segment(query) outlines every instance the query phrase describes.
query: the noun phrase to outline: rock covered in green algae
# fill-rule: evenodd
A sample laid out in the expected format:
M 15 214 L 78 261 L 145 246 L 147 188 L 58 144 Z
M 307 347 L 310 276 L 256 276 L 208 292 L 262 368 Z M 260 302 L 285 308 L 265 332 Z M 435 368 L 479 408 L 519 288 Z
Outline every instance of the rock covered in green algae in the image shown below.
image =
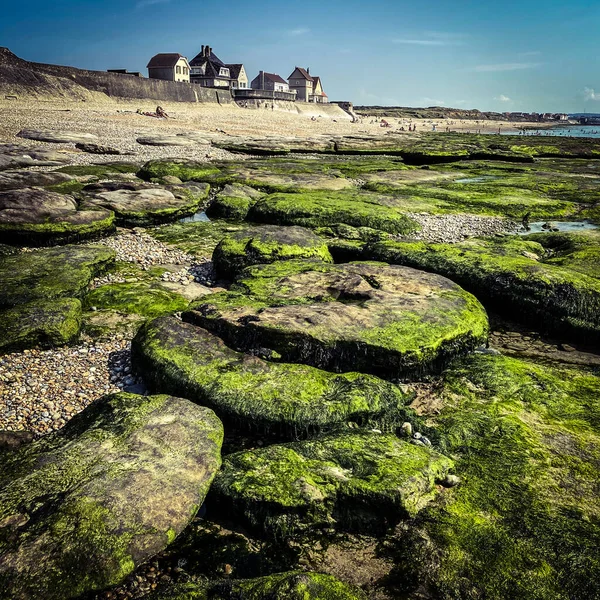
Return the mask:
M 211 218 L 219 218 L 237 220 L 242 220 L 246 217 L 251 206 L 266 194 L 251 187 L 236 183 L 226 185 L 216 196 L 207 209 L 207 215 Z
M 525 600 L 557 600 L 600 597 L 600 505 L 598 501 L 600 474 L 600 378 L 591 371 L 554 367 L 498 356 L 475 354 L 456 363 L 445 373 L 442 386 L 436 392 L 444 402 L 440 413 L 428 415 L 428 423 L 436 429 L 442 451 L 456 457 L 455 471 L 463 483 L 452 490 L 444 503 L 429 506 L 401 531 L 396 543 L 397 582 L 407 597 L 417 597 L 416 590 L 427 588 L 433 597 L 450 600 L 519 598 Z
M 368 227 L 391 233 L 406 234 L 417 230 L 418 226 L 415 221 L 406 216 L 405 211 L 385 204 L 380 195 L 367 192 L 353 190 L 346 192 L 328 193 L 319 191 L 300 193 L 279 193 L 270 195 L 254 204 L 248 215 L 248 220 L 256 222 L 282 225 L 298 225 L 306 227 L 318 227 L 329 226 L 341 223 L 355 227 Z
M 25 169 L 21 170 L 17 170 L 0 173 L 0 191 L 12 190 L 17 189 L 35 187 L 44 187 L 63 184 L 72 180 L 72 177 L 64 173 L 57 172 L 33 171 Z
M 437 368 L 451 357 L 481 345 L 487 339 L 487 316 L 483 308 L 473 296 L 448 279 L 421 271 L 378 263 L 352 263 L 339 265 L 291 260 L 248 268 L 229 293 L 214 294 L 207 300 L 192 305 L 182 318 L 215 332 L 232 346 L 246 350 L 268 348 L 279 353 L 284 361 L 304 363 L 334 371 L 356 370 L 393 377 Z
M 424 242 L 402 242 L 384 241 L 373 244 L 364 250 L 364 255 L 374 259 L 420 268 L 446 276 L 463 286 L 483 301 L 518 320 L 537 321 L 549 330 L 580 336 L 592 340 L 600 339 L 600 283 L 598 279 L 569 268 L 567 259 L 560 264 L 544 261 L 545 248 L 537 242 L 509 238 L 505 239 L 480 240 L 474 239 L 457 244 L 428 244 Z
M 200 506 L 220 463 L 220 450 L 223 434 L 222 425 L 212 411 L 182 399 L 165 396 L 142 397 L 131 394 L 118 394 L 101 398 L 71 420 L 61 431 L 44 437 L 5 456 L 0 466 L 0 598 L 15 600 L 37 598 L 63 600 L 94 590 L 117 584 L 140 564 L 167 546 L 183 530 Z
M 204 183 L 194 185 L 178 186 L 172 186 L 168 188 L 135 186 L 131 190 L 127 184 L 121 184 L 114 187 L 121 188 L 108 191 L 100 191 L 85 202 L 83 206 L 94 207 L 102 207 L 114 211 L 118 224 L 135 225 L 149 225 L 173 221 L 196 213 L 202 204 L 208 197 L 210 186 Z
M 114 231 L 114 212 L 106 210 L 81 210 L 75 199 L 71 196 L 37 188 L 25 188 L 0 192 L 0 233 L 5 242 L 27 245 L 53 245 L 108 235 Z
M 2 284 L 0 291 L 0 307 L 8 307 L 38 299 L 48 300 L 61 297 L 82 297 L 93 278 L 105 270 L 114 263 L 116 252 L 104 245 L 88 245 L 86 246 L 71 246 L 47 249 L 7 256 L 0 256 L 0 280 Z
M 250 265 L 272 263 L 279 260 L 302 259 L 309 259 L 331 263 L 333 260 L 329 251 L 326 241 L 309 230 L 301 227 L 283 227 L 267 226 L 247 227 L 240 231 L 229 234 L 220 241 L 213 254 L 213 262 L 218 277 L 228 279 L 232 278 L 246 267 Z
M 76 341 L 80 332 L 82 316 L 81 303 L 78 299 L 70 298 L 60 298 L 51 300 L 39 300 L 20 305 L 6 310 L 0 310 L 0 353 L 17 351 L 39 345 L 44 347 L 65 345 Z
M 223 467 L 215 479 L 208 500 L 211 509 L 232 516 L 270 536 L 283 537 L 333 526 L 341 530 L 382 531 L 404 518 L 415 515 L 437 494 L 436 481 L 444 479 L 452 464 L 451 460 L 428 447 L 415 445 L 389 434 L 367 433 L 353 433 L 325 437 L 318 439 L 271 446 L 265 448 L 235 453 L 224 458 Z
M 372 376 L 355 373 L 334 374 L 308 366 L 265 361 L 255 356 L 245 355 L 230 349 L 218 338 L 205 330 L 172 317 L 161 317 L 143 326 L 132 342 L 132 356 L 135 367 L 142 373 L 146 382 L 155 390 L 182 395 L 214 409 L 220 417 L 242 429 L 282 435 L 293 438 L 304 433 L 339 426 L 349 421 L 360 423 L 395 423 L 404 416 L 403 406 L 410 400 L 397 386 Z
M 148 600 L 332 600 L 366 600 L 366 595 L 359 589 L 344 583 L 329 575 L 307 572 L 290 572 L 271 575 L 254 579 L 216 582 L 193 582 L 171 585 L 148 596 Z

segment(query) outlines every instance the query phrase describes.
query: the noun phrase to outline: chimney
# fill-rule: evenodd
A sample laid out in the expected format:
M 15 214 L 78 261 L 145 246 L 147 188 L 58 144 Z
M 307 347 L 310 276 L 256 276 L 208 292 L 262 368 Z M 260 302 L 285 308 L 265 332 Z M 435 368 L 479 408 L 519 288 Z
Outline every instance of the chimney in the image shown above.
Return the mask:
M 202 45 L 201 50 L 201 56 L 204 57 L 205 55 L 205 47 L 206 46 Z
M 306 70 L 309 75 L 310 75 L 310 69 L 308 66 Z

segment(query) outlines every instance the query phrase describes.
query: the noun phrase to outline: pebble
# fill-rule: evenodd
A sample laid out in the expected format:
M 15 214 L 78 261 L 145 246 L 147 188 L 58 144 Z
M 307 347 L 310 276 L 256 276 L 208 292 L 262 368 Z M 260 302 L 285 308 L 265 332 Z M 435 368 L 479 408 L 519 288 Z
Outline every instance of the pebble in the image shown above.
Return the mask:
M 7 354 L 0 357 L 0 430 L 14 431 L 27 430 L 38 436 L 60 429 L 70 418 L 82 410 L 98 397 L 119 391 L 127 385 L 135 386 L 141 384 L 141 380 L 131 374 L 130 340 L 117 337 L 107 342 L 84 342 L 78 346 L 47 350 L 33 349 L 18 353 Z
M 457 243 L 472 237 L 485 237 L 517 233 L 519 226 L 516 222 L 504 218 L 463 214 L 433 215 L 426 213 L 408 213 L 406 214 L 421 226 L 421 230 L 406 236 L 399 236 L 399 239 L 405 239 L 420 240 L 432 243 Z

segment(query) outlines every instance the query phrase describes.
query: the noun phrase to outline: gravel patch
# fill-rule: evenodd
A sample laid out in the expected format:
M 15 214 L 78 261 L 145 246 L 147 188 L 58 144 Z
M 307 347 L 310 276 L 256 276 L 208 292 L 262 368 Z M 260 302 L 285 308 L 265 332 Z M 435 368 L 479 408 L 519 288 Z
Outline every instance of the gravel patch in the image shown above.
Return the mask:
M 44 435 L 61 428 L 72 417 L 102 395 L 132 388 L 137 391 L 142 391 L 141 380 L 132 373 L 130 358 L 130 341 L 116 334 L 114 339 L 106 342 L 86 341 L 76 346 L 49 350 L 34 349 L 0 356 L 0 430 L 16 431 L 27 430 L 37 435 Z
M 521 225 L 506 218 L 459 214 L 455 215 L 433 215 L 426 213 L 407 213 L 407 215 L 421 225 L 421 230 L 409 236 L 402 236 L 397 239 L 415 239 L 435 243 L 456 243 L 472 237 L 481 237 L 502 236 L 516 233 Z

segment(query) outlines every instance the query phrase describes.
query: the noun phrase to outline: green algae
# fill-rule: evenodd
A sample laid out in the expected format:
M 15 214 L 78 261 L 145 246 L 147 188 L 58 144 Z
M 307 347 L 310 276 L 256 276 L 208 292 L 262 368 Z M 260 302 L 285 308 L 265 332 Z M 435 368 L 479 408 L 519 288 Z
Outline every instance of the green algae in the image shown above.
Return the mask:
M 154 160 L 146 163 L 142 168 L 137 171 L 137 176 L 142 179 L 148 181 L 155 179 L 160 179 L 166 176 L 171 176 L 178 177 L 182 182 L 191 181 L 198 181 L 205 182 L 209 179 L 213 181 L 212 176 L 220 174 L 220 170 L 214 166 L 190 161 L 180 160 L 164 161 L 166 160 Z
M 397 539 L 397 577 L 403 592 L 426 585 L 436 597 L 449 600 L 488 598 L 492 600 L 510 598 L 555 600 L 596 597 L 600 590 L 598 547 L 600 540 L 600 514 L 597 500 L 600 458 L 600 379 L 594 374 L 584 371 L 554 368 L 503 357 L 476 355 L 457 362 L 445 375 L 440 393 L 445 405 L 439 415 L 430 415 L 429 422 L 439 434 L 438 442 L 444 452 L 456 458 L 455 470 L 463 482 L 442 502 L 427 508 L 408 524 Z
M 349 421 L 361 426 L 389 426 L 409 417 L 404 405 L 410 400 L 394 385 L 372 376 L 351 372 L 338 375 L 303 365 L 270 362 L 231 350 L 218 339 L 202 329 L 170 317 L 164 317 L 146 324 L 140 330 L 132 343 L 132 354 L 134 363 L 152 389 L 172 392 L 214 409 L 221 418 L 232 424 L 235 428 L 291 438 L 344 426 Z
M 154 318 L 165 314 L 183 310 L 188 306 L 189 302 L 182 296 L 163 287 L 158 283 L 135 282 L 137 283 L 120 283 L 105 285 L 94 289 L 85 298 L 85 308 L 95 307 L 100 310 L 109 310 L 127 314 L 135 314 L 150 318 Z
M 182 317 L 217 334 L 233 347 L 249 352 L 263 346 L 275 351 L 287 362 L 299 362 L 335 371 L 359 370 L 387 377 L 438 369 L 451 356 L 471 349 L 485 342 L 487 335 L 487 315 L 475 298 L 447 280 L 409 269 L 397 269 L 381 263 L 357 263 L 338 265 L 307 261 L 291 260 L 250 267 L 238 278 L 230 293 L 215 294 L 190 306 Z
M 405 518 L 416 515 L 436 494 L 435 482 L 444 479 L 453 462 L 432 449 L 403 441 L 392 435 L 376 433 L 351 433 L 229 454 L 224 460 L 222 469 L 215 479 L 208 499 L 209 507 L 221 514 L 233 515 L 246 525 L 271 537 L 282 538 L 309 533 L 314 534 L 325 528 L 334 527 L 344 531 L 382 532 Z
M 81 326 L 82 312 L 80 300 L 72 298 L 60 298 L 51 300 L 42 299 L 24 304 L 5 310 L 0 310 L 0 353 L 7 352 L 14 352 L 37 346 L 52 347 L 73 343 L 78 339 Z
M 37 299 L 48 300 L 61 297 L 70 297 L 83 298 L 92 279 L 106 270 L 114 261 L 116 254 L 114 250 L 102 245 L 87 245 L 85 246 L 66 246 L 0 257 L 0 279 L 3 283 L 3 287 L 0 291 L 0 307 L 8 307 Z
M 219 277 L 230 279 L 249 265 L 272 263 L 278 261 L 296 259 L 307 259 L 331 263 L 333 260 L 325 241 L 310 231 L 299 227 L 282 227 L 264 226 L 244 229 L 240 232 L 227 235 L 219 243 L 213 253 L 213 261 L 216 272 Z
M 462 285 L 486 304 L 518 320 L 527 319 L 529 323 L 536 322 L 547 330 L 584 338 L 594 341 L 600 332 L 600 286 L 596 278 L 553 264 L 546 264 L 540 260 L 544 254 L 544 248 L 535 242 L 510 239 L 471 240 L 458 244 L 429 244 L 422 242 L 396 242 L 386 241 L 373 244 L 364 250 L 367 256 L 395 264 L 401 264 L 441 274 Z
M 106 164 L 86 165 L 70 165 L 57 169 L 57 171 L 63 173 L 77 177 L 91 176 L 95 176 L 102 179 L 108 178 L 112 175 L 117 174 L 136 173 L 139 169 L 138 165 L 130 163 L 104 163 Z
M 357 227 L 367 227 L 392 233 L 409 233 L 418 229 L 418 225 L 397 208 L 384 205 L 377 195 L 364 192 L 319 192 L 288 194 L 273 194 L 259 201 L 253 206 L 248 215 L 248 220 L 265 223 L 303 226 L 308 227 L 321 227 L 339 223 Z

